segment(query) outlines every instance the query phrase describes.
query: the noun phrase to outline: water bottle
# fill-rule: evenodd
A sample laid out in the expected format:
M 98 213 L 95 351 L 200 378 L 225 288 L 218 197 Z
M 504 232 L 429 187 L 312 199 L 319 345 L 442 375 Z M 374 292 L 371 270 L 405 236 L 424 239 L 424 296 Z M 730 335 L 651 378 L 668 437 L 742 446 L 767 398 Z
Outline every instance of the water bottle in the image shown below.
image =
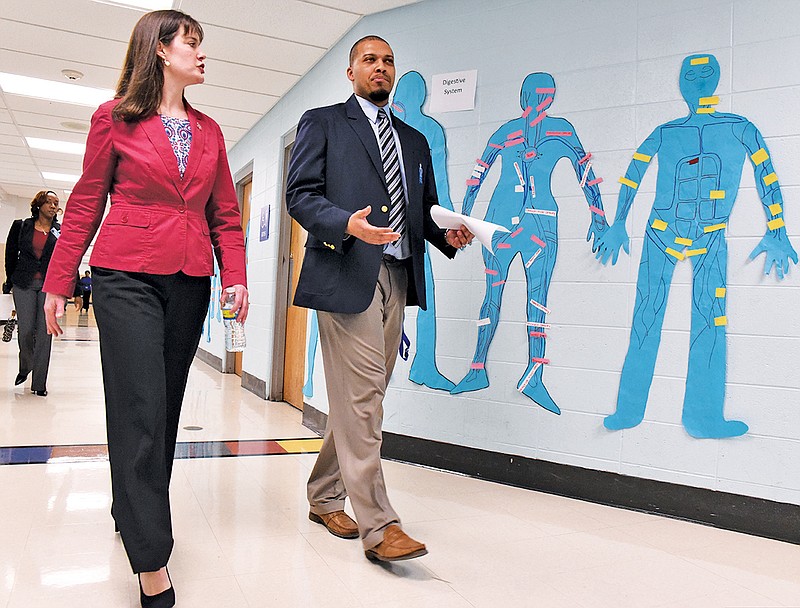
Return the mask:
M 235 300 L 235 288 L 231 287 L 226 289 L 226 297 L 223 305 L 221 309 L 223 320 L 225 336 L 225 349 L 230 352 L 240 352 L 244 351 L 246 344 L 246 340 L 243 325 L 237 319 L 238 313 L 233 313 L 232 310 Z

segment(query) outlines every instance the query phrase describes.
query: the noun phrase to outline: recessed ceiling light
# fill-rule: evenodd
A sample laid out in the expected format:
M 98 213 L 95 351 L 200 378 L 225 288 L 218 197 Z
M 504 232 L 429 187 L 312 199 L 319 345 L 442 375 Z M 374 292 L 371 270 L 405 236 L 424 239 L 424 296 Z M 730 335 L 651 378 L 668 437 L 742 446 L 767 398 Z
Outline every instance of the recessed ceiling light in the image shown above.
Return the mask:
M 67 103 L 96 107 L 114 97 L 115 92 L 110 89 L 103 89 L 84 86 L 0 72 L 0 87 L 5 93 Z
M 60 123 L 61 126 L 67 129 L 75 131 L 84 132 L 88 132 L 90 127 L 89 123 L 78 121 L 65 121 Z
M 173 0 L 93 0 L 98 3 L 112 5 L 121 7 L 147 11 L 169 9 L 173 8 Z
M 73 183 L 77 182 L 80 177 L 79 175 L 50 172 L 43 171 L 42 175 L 45 180 L 61 182 Z
M 81 155 L 85 154 L 85 144 L 40 138 L 26 137 L 26 141 L 31 148 L 70 154 Z

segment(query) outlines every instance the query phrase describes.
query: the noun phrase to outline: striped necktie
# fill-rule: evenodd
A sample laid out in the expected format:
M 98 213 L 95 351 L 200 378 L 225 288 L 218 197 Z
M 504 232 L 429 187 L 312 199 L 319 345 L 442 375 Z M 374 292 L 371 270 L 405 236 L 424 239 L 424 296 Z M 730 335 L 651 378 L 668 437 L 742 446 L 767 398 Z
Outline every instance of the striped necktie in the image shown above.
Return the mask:
M 389 213 L 389 228 L 401 235 L 400 240 L 405 234 L 405 199 L 402 182 L 399 159 L 390 122 L 384 108 L 379 108 L 377 116 L 379 142 L 386 181 L 391 203 Z

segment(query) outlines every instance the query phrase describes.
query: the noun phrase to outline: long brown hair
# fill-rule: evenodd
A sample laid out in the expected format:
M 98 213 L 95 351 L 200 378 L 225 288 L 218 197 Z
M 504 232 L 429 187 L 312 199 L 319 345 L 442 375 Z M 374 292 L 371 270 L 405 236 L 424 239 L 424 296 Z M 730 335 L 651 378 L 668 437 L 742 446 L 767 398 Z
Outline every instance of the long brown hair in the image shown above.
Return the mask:
M 135 122 L 156 114 L 161 101 L 164 82 L 162 59 L 157 55 L 158 43 L 168 46 L 180 31 L 197 36 L 202 42 L 203 34 L 202 26 L 187 14 L 177 10 L 161 10 L 147 13 L 140 18 L 132 32 L 122 72 L 117 87 L 115 97 L 122 99 L 112 112 L 114 119 Z

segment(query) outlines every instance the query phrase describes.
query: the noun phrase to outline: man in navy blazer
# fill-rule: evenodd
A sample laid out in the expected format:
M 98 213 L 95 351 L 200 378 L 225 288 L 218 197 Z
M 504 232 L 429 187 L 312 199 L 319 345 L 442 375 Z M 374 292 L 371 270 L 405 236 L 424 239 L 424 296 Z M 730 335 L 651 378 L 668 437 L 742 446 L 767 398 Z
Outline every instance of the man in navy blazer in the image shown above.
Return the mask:
M 354 94 L 345 103 L 307 111 L 301 118 L 288 173 L 287 202 L 289 213 L 309 232 L 305 256 L 293 303 L 317 310 L 330 411 L 324 441 L 308 484 L 309 518 L 343 539 L 361 537 L 367 558 L 389 562 L 427 554 L 426 546 L 406 536 L 387 497 L 380 460 L 382 403 L 401 340 L 405 305 L 426 306 L 424 267 L 424 240 L 428 240 L 450 258 L 474 237 L 466 228 L 445 231 L 438 228 L 430 217 L 431 206 L 438 204 L 429 146 L 423 135 L 390 114 L 387 103 L 395 78 L 394 55 L 387 42 L 376 36 L 366 36 L 352 46 L 347 76 L 353 83 Z M 350 497 L 358 524 L 343 512 L 346 496 Z

